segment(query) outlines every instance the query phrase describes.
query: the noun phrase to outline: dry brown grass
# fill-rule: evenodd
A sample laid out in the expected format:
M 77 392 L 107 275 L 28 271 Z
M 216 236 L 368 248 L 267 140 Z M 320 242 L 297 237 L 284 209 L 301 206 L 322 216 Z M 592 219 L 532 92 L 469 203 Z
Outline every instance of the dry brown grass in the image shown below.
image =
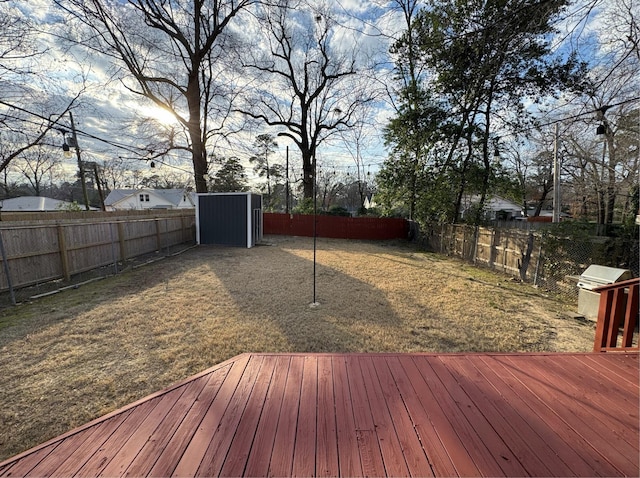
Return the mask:
M 457 261 L 416 251 L 403 243 L 376 243 L 319 239 L 317 282 L 318 308 L 312 308 L 312 239 L 270 237 L 271 246 L 242 249 L 201 247 L 139 269 L 3 311 L 0 315 L 0 403 L 0 460 L 242 352 L 329 352 L 590 351 L 594 332 L 593 324 L 578 323 L 564 314 L 571 306 L 547 298 L 531 287 Z

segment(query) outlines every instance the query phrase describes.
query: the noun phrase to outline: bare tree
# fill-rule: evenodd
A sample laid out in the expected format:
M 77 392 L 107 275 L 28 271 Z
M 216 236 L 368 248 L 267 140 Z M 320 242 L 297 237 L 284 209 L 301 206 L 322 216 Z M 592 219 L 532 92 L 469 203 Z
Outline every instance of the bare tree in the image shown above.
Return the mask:
M 345 186 L 335 169 L 330 164 L 325 167 L 319 167 L 317 172 L 318 176 L 317 186 L 318 190 L 318 198 L 320 205 L 320 209 L 326 211 L 330 210 L 332 206 L 336 205 L 339 195 L 343 191 Z
M 34 192 L 34 195 L 38 196 L 42 195 L 43 186 L 53 182 L 53 177 L 58 175 L 60 171 L 61 163 L 60 155 L 51 154 L 51 148 L 47 148 L 40 145 L 25 152 L 13 162 L 15 167 L 29 183 Z
M 640 33 L 638 22 L 639 10 L 628 0 L 616 0 L 607 5 L 602 15 L 605 28 L 600 33 L 600 49 L 594 53 L 593 67 L 587 78 L 591 86 L 581 97 L 583 110 L 595 112 L 587 118 L 581 117 L 572 131 L 569 151 L 573 159 L 571 164 L 573 178 L 585 193 L 585 208 L 591 192 L 595 192 L 595 199 L 589 200 L 596 205 L 598 223 L 603 224 L 613 224 L 616 211 L 628 203 L 629 191 L 637 185 L 639 148 L 638 143 L 639 134 L 637 121 L 640 84 L 640 54 L 638 50 L 638 40 Z
M 640 109 L 627 104 L 612 108 L 605 108 L 607 115 L 599 114 L 601 121 L 598 129 L 591 120 L 586 128 L 584 122 L 576 123 L 564 136 L 563 143 L 566 149 L 567 158 L 563 169 L 568 175 L 567 193 L 573 195 L 574 209 L 580 216 L 596 219 L 599 224 L 611 224 L 616 220 L 635 213 L 629 209 L 631 197 L 638 183 L 640 148 L 638 127 L 640 114 Z
M 228 31 L 231 21 L 243 10 L 253 4 L 257 0 L 179 0 L 168 2 L 145 0 L 53 0 L 84 27 L 75 31 L 74 41 L 105 55 L 113 61 L 118 70 L 115 74 L 122 77 L 123 84 L 133 93 L 148 98 L 156 105 L 171 112 L 188 133 L 188 145 L 168 144 L 168 149 L 187 149 L 191 154 L 197 192 L 207 192 L 207 144 L 211 137 L 222 130 L 230 105 L 232 94 L 227 87 L 232 83 L 225 75 L 228 70 L 224 62 L 233 41 Z
M 303 190 L 305 199 L 313 196 L 314 172 L 316 165 L 316 153 L 319 145 L 334 133 L 351 127 L 355 124 L 356 113 L 361 106 L 373 100 L 373 93 L 359 73 L 358 44 L 345 45 L 338 33 L 339 26 L 334 20 L 327 6 L 312 1 L 281 0 L 274 6 L 264 8 L 258 19 L 263 29 L 265 49 L 261 50 L 257 46 L 247 49 L 251 52 L 244 60 L 244 66 L 257 75 L 250 92 L 244 96 L 246 105 L 239 109 L 244 114 L 281 130 L 278 135 L 290 138 L 297 146 L 301 153 L 303 165 Z
M 265 209 L 270 210 L 272 206 L 272 178 L 273 176 L 276 180 L 283 175 L 284 169 L 281 165 L 270 163 L 269 158 L 275 151 L 278 145 L 271 134 L 261 134 L 256 137 L 254 142 L 255 154 L 249 158 L 249 161 L 254 164 L 254 171 L 261 178 L 266 178 L 267 196 L 266 205 Z
M 374 116 L 374 111 L 370 108 L 361 108 L 360 113 L 362 114 L 361 119 L 351 128 L 347 131 L 342 133 L 341 136 L 344 145 L 354 162 L 356 174 L 355 173 L 359 199 L 358 210 L 359 215 L 366 213 L 365 204 L 365 200 L 369 192 L 370 185 L 367 180 L 370 175 L 369 170 L 365 171 L 367 164 L 364 156 L 364 152 L 371 141 L 370 133 L 372 129 L 371 121 Z
M 74 106 L 80 95 L 79 94 L 63 107 L 59 107 L 55 101 L 52 105 L 46 101 L 38 106 L 43 110 L 40 114 L 10 103 L 0 100 L 0 122 L 13 137 L 13 148 L 4 148 L 0 153 L 0 172 L 4 170 L 14 159 L 19 157 L 31 149 L 38 146 L 55 132 L 61 130 L 61 120 Z M 46 111 L 61 111 L 61 113 L 51 113 L 46 116 Z M 23 96 L 22 101 L 29 97 Z
M 101 181 L 102 179 L 106 191 L 122 188 L 127 184 L 127 175 L 130 168 L 130 160 L 120 157 L 116 157 L 102 162 L 100 165 Z
M 0 151 L 0 172 L 4 171 L 14 159 L 19 157 L 43 143 L 51 131 L 56 129 L 61 118 L 73 107 L 84 90 L 84 83 L 80 81 L 81 86 L 78 93 L 69 99 L 66 92 L 62 92 L 49 80 L 42 64 L 43 55 L 48 51 L 39 45 L 35 37 L 36 28 L 32 23 L 17 7 L 14 2 L 1 0 L 0 5 L 0 83 L 2 90 L 0 97 L 0 126 L 4 135 L 4 146 Z M 40 90 L 33 87 L 36 83 L 41 85 Z
M 14 3 L 6 0 L 0 0 L 0 82 L 9 81 L 17 75 L 23 77 L 31 73 L 31 69 L 36 58 L 45 51 L 36 45 L 33 36 L 33 27 L 30 22 L 18 9 Z

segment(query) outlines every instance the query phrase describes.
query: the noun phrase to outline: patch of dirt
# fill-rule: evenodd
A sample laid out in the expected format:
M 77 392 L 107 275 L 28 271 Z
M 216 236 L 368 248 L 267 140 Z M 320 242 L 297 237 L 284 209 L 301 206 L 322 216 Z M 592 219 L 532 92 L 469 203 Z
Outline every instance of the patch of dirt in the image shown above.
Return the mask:
M 201 246 L 126 272 L 0 311 L 0 403 L 0 459 L 5 458 L 243 352 L 484 352 L 591 351 L 595 324 L 569 319 L 566 313 L 576 306 L 556 301 L 532 287 L 449 258 L 421 252 L 403 242 L 372 242 L 318 239 L 314 307 L 313 239 L 272 236 L 265 239 L 268 245 L 247 249 Z

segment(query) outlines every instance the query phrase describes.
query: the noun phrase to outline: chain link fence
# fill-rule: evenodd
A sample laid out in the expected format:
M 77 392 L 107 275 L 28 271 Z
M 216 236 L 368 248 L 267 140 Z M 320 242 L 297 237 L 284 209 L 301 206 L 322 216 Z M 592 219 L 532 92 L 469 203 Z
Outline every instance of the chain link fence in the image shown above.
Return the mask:
M 610 237 L 555 233 L 549 230 L 531 230 L 479 227 L 464 225 L 430 225 L 420 232 L 417 239 L 421 247 L 425 250 L 451 256 L 513 276 L 522 281 L 533 284 L 549 292 L 571 299 L 577 299 L 578 292 L 576 276 L 581 275 L 588 266 L 595 264 L 631 270 L 632 275 L 636 278 L 640 269 L 637 237 Z

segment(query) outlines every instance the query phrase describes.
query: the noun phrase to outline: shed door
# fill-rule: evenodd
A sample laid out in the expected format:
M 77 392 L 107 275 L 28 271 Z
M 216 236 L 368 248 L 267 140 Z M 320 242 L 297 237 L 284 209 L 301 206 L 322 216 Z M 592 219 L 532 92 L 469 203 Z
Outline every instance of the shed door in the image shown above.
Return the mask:
M 253 209 L 252 233 L 252 246 L 253 246 L 261 242 L 263 237 L 262 228 L 262 213 L 261 209 Z
M 199 196 L 199 210 L 200 244 L 215 244 L 246 247 L 248 229 L 247 222 L 247 195 L 212 195 L 210 196 Z

